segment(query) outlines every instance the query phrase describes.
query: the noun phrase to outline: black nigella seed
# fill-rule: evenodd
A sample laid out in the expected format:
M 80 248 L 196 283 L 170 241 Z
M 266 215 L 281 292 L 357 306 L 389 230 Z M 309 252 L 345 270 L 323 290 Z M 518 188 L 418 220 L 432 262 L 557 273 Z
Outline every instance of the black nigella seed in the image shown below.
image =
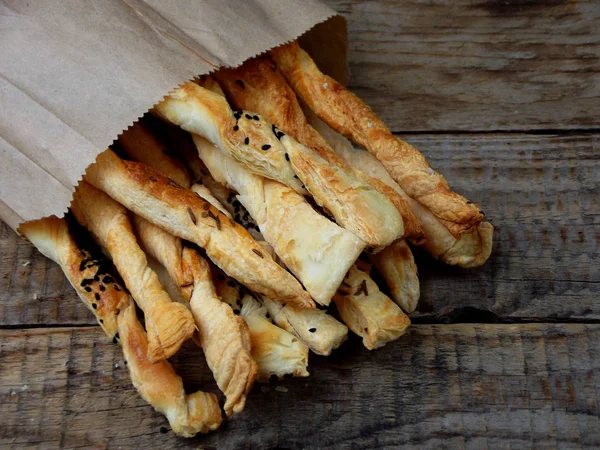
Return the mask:
M 296 175 L 294 175 L 294 178 L 298 179 L 298 176 Z
M 253 117 L 254 120 L 258 121 L 259 120 L 259 116 L 255 115 Z
M 99 293 L 95 293 L 95 298 L 96 300 L 100 300 L 100 295 Z
M 104 323 L 104 320 L 103 319 L 99 319 L 99 323 L 102 323 L 100 324 Z
M 116 343 L 118 342 L 119 338 L 119 333 L 117 332 L 114 337 L 113 339 L 113 343 L 117 344 Z
M 235 218 L 236 221 L 240 221 L 240 216 L 239 214 L 235 214 L 234 218 Z
M 254 224 L 252 223 L 248 223 L 248 228 L 254 228 Z
M 238 131 L 239 130 L 239 126 L 237 125 L 236 124 L 233 128 L 234 131 Z
M 284 135 L 285 137 L 285 133 L 284 133 L 280 131 L 276 134 L 277 139 L 279 139 L 280 140 Z
M 79 284 L 83 287 L 93 283 L 94 281 L 94 279 L 83 279 L 81 283 Z
M 250 137 L 246 137 L 244 141 L 245 144 L 248 145 L 250 141 L 249 138 Z
M 235 287 L 235 283 L 231 280 L 228 280 L 227 283 L 227 285 L 231 287 Z
M 309 332 L 313 333 L 316 332 L 316 328 L 311 328 L 310 327 Z
M 99 289 L 101 290 L 99 291 L 105 291 L 105 289 L 106 289 L 104 285 L 100 285 Z
M 265 150 L 269 150 L 271 147 L 271 145 L 270 144 L 266 144 L 262 146 L 261 149 L 267 151 Z
M 241 206 L 241 203 L 237 200 L 236 199 L 233 203 L 233 206 L 236 207 L 237 207 Z
M 247 119 L 251 120 L 252 118 L 252 116 L 251 115 L 246 113 L 245 116 Z
M 243 81 L 241 80 L 236 80 L 235 82 L 243 89 L 245 89 L 245 86 Z
M 114 282 L 114 279 L 110 276 L 106 276 L 103 278 L 103 282 L 107 284 Z
M 160 427 L 160 433 L 164 434 L 168 433 L 168 429 L 165 427 Z
M 285 156 L 286 160 L 289 161 L 290 161 L 289 155 L 286 153 Z
M 91 287 L 87 286 L 84 288 L 86 292 L 90 292 L 92 291 Z
M 267 317 L 265 318 L 270 319 L 270 315 L 267 311 L 266 316 Z
M 97 275 L 95 276 L 94 277 L 94 281 L 98 282 L 99 280 L 99 276 Z
M 240 310 L 239 309 L 235 309 L 233 310 L 234 314 L 238 315 L 240 314 Z
M 97 304 L 96 303 L 92 303 L 92 307 L 95 311 L 97 308 Z
M 470 201 L 467 201 L 466 204 L 471 204 L 474 202 Z

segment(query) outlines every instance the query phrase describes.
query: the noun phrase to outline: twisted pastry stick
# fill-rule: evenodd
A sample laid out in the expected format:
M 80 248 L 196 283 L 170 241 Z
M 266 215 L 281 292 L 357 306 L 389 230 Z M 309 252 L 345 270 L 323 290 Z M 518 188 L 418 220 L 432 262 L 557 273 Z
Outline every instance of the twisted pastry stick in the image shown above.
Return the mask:
M 266 382 L 273 376 L 281 378 L 288 374 L 298 377 L 306 377 L 310 375 L 307 370 L 308 360 L 308 346 L 302 342 L 290 333 L 272 323 L 266 310 L 255 298 L 245 293 L 243 287 L 233 279 L 227 276 L 217 269 L 213 267 L 215 289 L 219 297 L 231 306 L 235 314 L 241 315 L 248 325 L 252 347 L 252 355 L 258 365 L 258 372 L 257 381 Z
M 424 249 L 434 257 L 443 261 L 448 264 L 468 268 L 482 265 L 490 256 L 492 247 L 493 231 L 492 225 L 487 222 L 481 222 L 471 231 L 460 235 L 458 239 L 454 237 L 442 223 L 424 206 L 407 196 L 400 186 L 394 181 L 381 163 L 371 153 L 355 149 L 350 142 L 323 122 L 311 111 L 306 111 L 309 122 L 328 142 L 337 154 L 353 166 L 360 167 L 373 177 L 381 180 L 407 199 L 420 222 L 425 234 L 425 242 Z M 410 267 L 404 262 L 404 268 L 398 269 L 406 274 L 411 274 Z M 418 283 L 415 270 L 411 276 L 415 280 L 410 284 L 414 285 Z M 419 299 L 414 297 L 407 304 L 415 303 Z M 386 279 L 389 285 L 395 284 L 394 280 Z M 401 299 L 394 298 L 402 307 Z
M 402 235 L 404 231 L 402 220 L 399 213 L 392 205 L 385 212 L 377 210 L 390 201 L 381 202 L 382 195 L 367 184 L 338 167 L 332 166 L 316 153 L 300 144 L 257 115 L 240 111 L 232 112 L 225 99 L 218 94 L 203 88 L 194 83 L 186 83 L 174 91 L 164 100 L 155 107 L 155 112 L 168 121 L 178 125 L 187 131 L 204 137 L 254 173 L 283 183 L 300 193 L 305 193 L 305 186 L 318 203 L 328 209 L 339 224 L 355 234 L 372 247 L 384 247 Z
M 370 177 L 357 168 L 352 167 L 336 154 L 322 136 L 308 123 L 294 92 L 269 58 L 263 56 L 247 61 L 237 69 L 221 69 L 215 75 L 221 86 L 225 91 L 229 100 L 238 108 L 257 112 L 272 122 L 277 124 L 278 128 L 305 146 L 313 150 L 331 165 L 339 167 L 352 176 L 375 188 L 380 195 L 373 194 L 364 200 L 370 204 L 370 213 L 376 221 L 380 214 L 388 224 L 399 218 L 389 210 L 394 206 L 400 214 L 404 225 L 404 236 L 418 243 L 422 241 L 423 234 L 419 223 L 407 202 L 390 187 L 375 178 Z
M 481 222 L 484 216 L 478 207 L 460 195 L 452 191 L 443 176 L 432 169 L 420 152 L 407 143 L 396 138 L 378 116 L 356 96 L 347 90 L 335 80 L 321 73 L 308 54 L 301 49 L 297 41 L 274 49 L 269 52 L 278 67 L 300 98 L 314 110 L 318 116 L 334 129 L 363 147 L 377 157 L 394 179 L 408 195 L 430 210 L 454 237 L 458 238 L 462 233 L 469 232 Z
M 123 352 L 133 384 L 143 398 L 157 410 L 166 416 L 172 429 L 176 434 L 187 437 L 217 429 L 222 421 L 217 397 L 213 394 L 199 391 L 186 396 L 181 378 L 176 374 L 170 363 L 165 360 L 153 363 L 148 360 L 148 343 L 146 334 L 136 316 L 135 307 L 130 297 L 109 272 L 101 259 L 94 258 L 89 252 L 78 246 L 69 231 L 65 220 L 54 217 L 50 217 L 22 224 L 19 230 L 47 257 L 58 263 L 80 298 L 90 309 L 109 338 L 122 345 Z
M 350 269 L 344 281 L 338 290 L 334 299 L 337 308 L 345 324 L 355 333 L 363 338 L 363 343 L 367 349 L 372 350 L 383 346 L 387 343 L 397 339 L 404 334 L 406 329 L 410 324 L 410 319 L 393 301 L 380 291 L 376 284 L 370 277 L 363 264 L 359 262 Z
M 178 351 L 182 343 L 192 335 L 195 329 L 193 318 L 185 306 L 173 302 L 160 283 L 158 277 L 148 266 L 146 256 L 138 244 L 128 218 L 126 209 L 101 191 L 82 181 L 76 190 L 72 204 L 72 210 L 78 221 L 93 234 L 98 241 L 108 252 L 136 302 L 144 312 L 149 341 L 148 350 L 148 359 L 153 362 L 169 358 Z
M 302 307 L 314 308 L 314 303 L 295 278 L 273 262 L 269 255 L 264 255 L 259 246 L 243 228 L 227 218 L 215 208 L 192 192 L 183 188 L 160 173 L 142 164 L 122 160 L 108 149 L 98 157 L 95 163 L 88 168 L 85 179 L 98 188 L 103 190 L 116 200 L 138 215 L 179 237 L 193 242 L 206 250 L 208 257 L 229 274 L 253 290 L 264 293 L 284 302 L 293 302 Z

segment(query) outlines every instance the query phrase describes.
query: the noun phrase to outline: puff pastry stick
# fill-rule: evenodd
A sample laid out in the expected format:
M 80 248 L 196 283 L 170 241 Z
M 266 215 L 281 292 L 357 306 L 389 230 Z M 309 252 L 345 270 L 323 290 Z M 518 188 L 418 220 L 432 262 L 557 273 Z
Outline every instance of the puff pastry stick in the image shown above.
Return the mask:
M 109 338 L 121 344 L 133 384 L 143 398 L 155 408 L 166 416 L 174 432 L 182 436 L 191 437 L 198 433 L 204 433 L 218 428 L 221 422 L 221 413 L 217 397 L 213 394 L 199 391 L 189 395 L 185 394 L 182 381 L 167 361 L 152 363 L 147 359 L 148 347 L 147 336 L 137 318 L 134 305 L 130 297 L 106 269 L 101 259 L 94 258 L 89 252 L 78 246 L 69 231 L 66 220 L 50 217 L 21 225 L 19 230 L 46 256 L 58 263 L 81 299 L 90 309 Z
M 368 256 L 371 262 L 383 277 L 390 291 L 390 295 L 394 302 L 400 306 L 405 313 L 410 314 L 416 309 L 420 295 L 420 288 L 417 270 L 413 255 L 407 243 L 403 239 L 393 243 L 377 254 Z
M 467 233 L 461 234 L 459 239 L 455 238 L 441 222 L 424 206 L 407 196 L 399 185 L 394 181 L 381 163 L 371 153 L 360 150 L 354 149 L 351 143 L 341 135 L 333 130 L 310 111 L 305 111 L 310 124 L 325 138 L 337 154 L 343 158 L 350 164 L 362 168 L 365 172 L 389 185 L 408 200 L 425 233 L 425 242 L 424 249 L 434 257 L 443 261 L 448 264 L 468 268 L 482 265 L 489 257 L 491 253 L 493 234 L 493 226 L 486 222 L 479 223 L 474 230 Z
M 272 122 L 277 124 L 278 128 L 302 144 L 314 151 L 331 165 L 339 167 L 349 174 L 375 188 L 380 194 L 379 200 L 373 192 L 364 200 L 371 205 L 371 210 L 384 216 L 390 221 L 396 218 L 395 214 L 386 213 L 393 205 L 401 215 L 404 226 L 404 236 L 419 244 L 423 240 L 423 234 L 419 223 L 407 202 L 391 188 L 377 179 L 370 177 L 357 168 L 352 167 L 336 154 L 322 137 L 307 121 L 295 93 L 270 59 L 264 56 L 252 59 L 235 69 L 221 69 L 215 75 L 221 86 L 225 91 L 229 100 L 238 108 L 257 112 Z
M 215 208 L 192 192 L 170 181 L 159 172 L 141 164 L 122 160 L 109 150 L 98 156 L 97 161 L 88 168 L 85 179 L 98 188 L 103 190 L 132 211 L 176 236 L 193 242 L 206 250 L 208 257 L 226 272 L 254 291 L 264 293 L 284 302 L 293 302 L 302 307 L 314 308 L 314 303 L 308 294 L 294 277 L 276 264 L 268 255 L 264 255 L 259 246 L 243 228 L 228 219 Z
M 246 398 L 257 376 L 257 365 L 251 355 L 251 344 L 249 331 L 245 321 L 234 314 L 230 306 L 218 298 L 213 285 L 209 266 L 207 261 L 190 248 L 184 248 L 182 259 L 184 268 L 190 273 L 193 283 L 193 289 L 190 301 L 191 308 L 198 325 L 200 340 L 207 362 L 213 373 L 218 386 L 226 396 L 224 408 L 228 416 L 242 411 L 246 402 Z
M 283 133 L 275 126 L 257 115 L 240 111 L 232 112 L 224 98 L 193 83 L 186 83 L 174 91 L 164 100 L 155 107 L 155 111 L 162 117 L 190 132 L 204 137 L 256 174 L 285 184 L 300 193 L 304 193 L 306 188 L 320 205 L 325 206 L 333 215 L 339 224 L 354 233 L 370 246 L 375 248 L 386 246 L 404 233 L 403 225 L 399 212 L 393 208 L 381 212 L 381 195 L 369 185 L 355 178 L 341 168 L 332 166 L 317 154 Z
M 292 306 L 279 303 L 263 295 L 258 294 L 262 303 L 267 309 L 275 324 L 293 334 L 308 346 L 315 354 L 327 356 L 347 339 L 348 328 L 323 310 L 317 308 L 308 310 L 306 309 L 299 309 Z
M 149 344 L 148 360 L 154 362 L 168 358 L 177 352 L 184 341 L 191 337 L 195 329 L 193 317 L 184 305 L 173 302 L 161 284 L 156 273 L 149 268 L 146 256 L 138 244 L 134 234 L 125 208 L 102 192 L 83 180 L 76 189 L 71 207 L 74 214 L 79 222 L 88 229 L 101 245 L 110 255 L 116 267 L 137 304 L 144 312 Z
M 181 240 L 142 218 L 136 216 L 133 221 L 137 236 L 144 247 L 167 271 L 172 280 L 179 286 L 180 293 L 189 304 L 199 331 L 199 342 L 204 352 L 208 364 L 220 388 L 226 396 L 224 408 L 228 416 L 242 411 L 249 391 L 256 377 L 257 366 L 250 353 L 250 339 L 248 329 L 244 320 L 234 315 L 230 307 L 217 298 L 212 283 L 208 263 L 192 249 L 183 247 Z M 144 158 L 149 165 L 174 179 L 183 181 L 185 187 L 189 187 L 190 181 L 184 166 L 178 164 L 173 158 L 162 151 L 159 141 L 147 130 L 140 125 L 135 125 L 121 136 L 120 142 L 126 153 L 135 158 Z M 210 193 L 202 192 L 217 203 Z M 219 204 L 217 210 L 223 207 Z
M 201 158 L 216 181 L 236 190 L 239 194 L 237 198 L 245 207 L 258 225 L 263 236 L 273 247 L 276 253 L 303 284 L 314 299 L 321 304 L 328 304 L 347 271 L 365 247 L 365 243 L 348 231 L 338 226 L 316 212 L 304 199 L 290 188 L 279 183 L 253 174 L 231 157 L 218 149 L 204 138 L 194 135 L 194 140 Z
M 219 272 L 213 278 L 218 296 L 233 308 L 234 313 L 241 315 L 247 323 L 250 333 L 252 355 L 258 366 L 258 372 L 257 381 L 266 382 L 273 376 L 281 378 L 288 374 L 297 377 L 306 377 L 310 375 L 307 370 L 308 360 L 308 346 L 302 342 L 296 337 L 287 331 L 273 324 L 270 320 L 267 310 L 255 298 L 244 292 L 243 288 L 234 280 Z
M 344 322 L 353 332 L 362 337 L 364 346 L 370 350 L 376 349 L 396 339 L 402 335 L 410 324 L 410 319 L 392 300 L 382 293 L 367 273 L 361 270 L 356 264 L 349 271 L 344 281 L 333 298 L 337 308 Z
M 302 100 L 308 104 L 328 125 L 374 154 L 408 195 L 427 207 L 456 238 L 463 233 L 470 231 L 482 221 L 483 215 L 479 208 L 460 195 L 452 191 L 443 176 L 432 169 L 422 154 L 409 144 L 396 138 L 377 115 L 357 97 L 332 78 L 321 73 L 308 54 L 300 48 L 297 41 L 274 49 L 269 52 L 280 70 Z

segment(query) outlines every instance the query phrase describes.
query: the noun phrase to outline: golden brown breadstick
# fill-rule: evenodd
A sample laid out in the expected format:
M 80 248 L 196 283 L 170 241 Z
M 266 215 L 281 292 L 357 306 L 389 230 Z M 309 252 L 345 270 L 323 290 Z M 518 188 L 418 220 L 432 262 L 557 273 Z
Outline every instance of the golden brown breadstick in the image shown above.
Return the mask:
M 245 321 L 241 318 L 235 316 L 230 306 L 218 299 L 213 285 L 209 266 L 205 259 L 200 257 L 195 251 L 189 248 L 184 248 L 182 258 L 184 267 L 192 277 L 193 287 L 190 304 L 195 319 L 198 324 L 200 340 L 207 362 L 213 373 L 218 386 L 226 396 L 224 408 L 228 416 L 242 411 L 246 402 L 246 398 L 257 376 L 257 365 L 251 355 L 251 348 L 249 331 Z
M 338 155 L 346 160 L 349 164 L 359 167 L 371 176 L 379 179 L 394 189 L 400 195 L 407 199 L 420 222 L 426 238 L 424 248 L 434 257 L 443 261 L 448 264 L 468 268 L 482 265 L 489 257 L 491 253 L 493 233 L 493 227 L 488 222 L 482 222 L 472 231 L 462 234 L 459 239 L 452 236 L 446 227 L 424 206 L 407 196 L 402 189 L 391 177 L 381 163 L 371 153 L 355 149 L 350 142 L 323 122 L 311 110 L 305 110 L 309 122 L 327 141 Z M 419 283 L 414 272 L 412 284 Z
M 400 306 L 405 313 L 410 314 L 416 309 L 420 295 L 420 289 L 416 266 L 413 255 L 407 243 L 403 240 L 399 240 L 384 249 L 378 253 L 369 257 L 371 262 L 383 277 L 390 291 L 391 298 Z
M 351 175 L 372 186 L 382 195 L 379 199 L 373 198 L 376 203 L 375 209 L 379 210 L 385 215 L 386 208 L 394 206 L 401 215 L 404 225 L 404 236 L 418 243 L 424 238 L 419 223 L 407 202 L 391 188 L 377 179 L 370 177 L 357 168 L 353 168 L 337 155 L 315 129 L 309 125 L 293 90 L 269 58 L 262 56 L 247 61 L 237 69 L 221 69 L 215 75 L 231 102 L 238 108 L 257 112 L 272 122 L 277 124 L 278 128 L 302 144 L 313 150 L 331 165 L 339 167 Z M 388 220 L 393 220 L 394 215 L 388 213 Z
M 128 363 L 128 367 L 132 382 L 142 397 L 158 411 L 166 416 L 174 432 L 179 435 L 186 437 L 192 437 L 198 433 L 205 433 L 218 428 L 222 421 L 221 412 L 217 398 L 214 394 L 198 391 L 191 394 L 185 394 L 182 380 L 175 372 L 170 363 L 165 360 L 154 363 L 150 362 L 145 356 L 148 350 L 148 345 L 145 332 L 137 319 L 134 304 L 129 304 L 119 317 L 119 328 L 121 333 L 124 356 Z
M 79 222 L 92 233 L 97 240 L 109 253 L 116 267 L 136 302 L 144 312 L 149 342 L 149 350 L 148 359 L 153 362 L 169 358 L 178 351 L 182 343 L 192 335 L 195 329 L 193 317 L 183 305 L 172 302 L 169 296 L 162 286 L 157 276 L 148 266 L 146 255 L 139 246 L 131 227 L 125 208 L 102 192 L 82 180 L 76 189 L 71 207 L 74 214 Z
M 383 208 L 389 200 L 381 201 L 382 195 L 369 185 L 355 178 L 341 168 L 333 166 L 313 151 L 300 144 L 257 115 L 240 111 L 232 112 L 226 101 L 218 95 L 193 83 L 186 83 L 174 91 L 155 107 L 155 111 L 162 117 L 190 132 L 204 137 L 256 174 L 284 183 L 302 194 L 305 186 L 318 203 L 328 209 L 339 224 L 355 234 L 370 246 L 376 248 L 385 246 L 404 234 L 403 222 L 399 213 L 390 203 L 390 208 Z M 303 183 L 298 187 L 298 177 Z
M 252 355 L 258 366 L 258 373 L 257 380 L 263 382 L 268 381 L 273 374 L 279 378 L 289 374 L 298 377 L 310 376 L 307 370 L 308 360 L 308 347 L 298 339 L 290 333 L 275 325 L 268 319 L 268 312 L 255 298 L 247 294 L 240 284 L 217 269 L 213 268 L 213 278 L 217 294 L 224 301 L 230 305 L 235 314 L 239 314 L 247 323 L 250 333 Z
M 234 189 L 240 194 L 236 198 L 243 204 L 257 224 L 266 241 L 272 245 L 275 251 L 318 303 L 325 305 L 329 303 L 347 271 L 365 247 L 364 243 L 353 234 L 325 218 L 315 211 L 305 199 L 283 184 L 255 175 L 202 137 L 193 135 L 200 156 L 216 181 Z
M 96 162 L 88 168 L 85 179 L 98 188 L 103 190 L 116 200 L 138 215 L 179 237 L 193 242 L 206 250 L 207 256 L 226 272 L 254 291 L 264 293 L 284 302 L 292 302 L 302 307 L 314 308 L 314 303 L 295 278 L 276 264 L 269 255 L 264 255 L 260 247 L 243 227 L 228 219 L 215 208 L 192 192 L 169 180 L 160 173 L 142 164 L 121 160 L 112 151 L 108 150 L 97 157 Z
M 213 394 L 197 392 L 187 396 L 184 391 L 182 381 L 167 361 L 152 363 L 147 359 L 148 347 L 147 337 L 136 316 L 135 307 L 130 297 L 107 270 L 107 265 L 101 257 L 96 258 L 77 244 L 69 231 L 65 220 L 54 217 L 50 217 L 20 225 L 19 229 L 43 254 L 58 263 L 81 299 L 91 310 L 109 338 L 121 344 L 133 384 L 144 399 L 167 417 L 174 432 L 180 435 L 189 437 L 218 428 L 221 422 L 221 413 L 217 397 Z
M 335 304 L 345 324 L 355 333 L 363 338 L 363 343 L 367 349 L 372 350 L 380 347 L 396 339 L 402 335 L 410 324 L 410 319 L 392 300 L 382 293 L 367 273 L 359 269 L 364 265 L 359 263 L 350 269 L 344 281 L 334 297 Z
M 306 103 L 330 126 L 374 154 L 408 195 L 427 207 L 448 229 L 455 237 L 470 231 L 480 223 L 484 216 L 478 207 L 450 189 L 446 180 L 429 166 L 423 155 L 411 145 L 396 138 L 379 118 L 356 96 L 347 90 L 335 80 L 321 73 L 308 54 L 301 49 L 297 41 L 274 49 L 269 52 L 280 70 L 301 99 Z

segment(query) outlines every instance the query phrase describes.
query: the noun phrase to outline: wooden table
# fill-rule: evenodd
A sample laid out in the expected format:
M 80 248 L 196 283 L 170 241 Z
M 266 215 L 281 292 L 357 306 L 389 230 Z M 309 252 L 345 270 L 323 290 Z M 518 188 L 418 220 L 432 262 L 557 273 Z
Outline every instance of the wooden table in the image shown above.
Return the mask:
M 409 0 L 330 1 L 330 5 L 348 18 L 352 88 L 381 114 L 390 127 L 418 148 L 442 171 L 455 189 L 481 205 L 496 228 L 493 255 L 484 267 L 466 270 L 445 266 L 416 251 L 423 295 L 408 335 L 381 349 L 368 353 L 354 337 L 330 358 L 312 357 L 309 379 L 293 379 L 255 387 L 243 414 L 225 424 L 218 433 L 187 440 L 172 435 L 164 418 L 152 410 L 133 390 L 119 348 L 107 340 L 57 268 L 3 224 L 0 229 L 0 446 L 4 448 L 103 447 L 118 448 L 370 448 L 378 446 L 393 448 L 575 448 L 600 446 L 600 126 L 600 4 L 595 0 L 512 1 L 506 0 L 413 2 Z M 203 362 L 188 350 L 174 358 L 191 386 L 210 386 L 211 376 Z

